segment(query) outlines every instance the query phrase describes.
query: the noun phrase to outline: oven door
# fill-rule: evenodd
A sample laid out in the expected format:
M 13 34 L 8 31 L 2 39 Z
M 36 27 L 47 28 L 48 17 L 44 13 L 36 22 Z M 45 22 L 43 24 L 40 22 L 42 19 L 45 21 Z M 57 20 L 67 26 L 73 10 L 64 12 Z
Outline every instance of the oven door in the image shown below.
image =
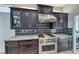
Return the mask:
M 57 53 L 57 44 L 53 43 L 55 44 L 45 44 L 40 46 L 41 48 L 40 47 L 40 52 L 38 53 L 43 53 L 47 54 L 52 53 Z

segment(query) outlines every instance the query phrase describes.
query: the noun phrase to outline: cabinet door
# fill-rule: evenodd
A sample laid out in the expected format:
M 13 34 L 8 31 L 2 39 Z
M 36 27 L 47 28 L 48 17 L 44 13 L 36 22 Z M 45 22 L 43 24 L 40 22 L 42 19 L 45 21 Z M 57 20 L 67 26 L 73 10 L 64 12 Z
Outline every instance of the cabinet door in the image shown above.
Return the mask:
M 37 39 L 33 39 L 31 40 L 27 40 L 17 41 L 13 41 L 5 42 L 5 50 L 7 54 L 37 54 L 39 50 L 38 47 L 39 47 L 38 43 L 39 45 L 39 40 Z
M 62 14 L 58 14 L 60 15 L 59 18 L 59 23 L 61 28 L 67 28 L 68 26 L 68 14 L 66 13 L 60 13 Z
M 59 19 L 58 24 L 59 22 L 59 28 L 63 28 L 63 23 L 64 25 L 63 21 L 64 22 L 63 14 L 59 14 Z
M 30 21 L 31 19 L 30 23 L 32 28 L 36 28 L 37 27 L 38 19 L 38 15 L 37 11 L 32 11 L 30 12 L 31 16 L 30 19 L 31 17 Z
M 14 29 L 21 28 L 21 10 L 15 8 L 11 8 L 11 29 Z
M 22 24 L 22 27 L 23 29 L 28 28 L 31 26 L 30 23 L 30 12 L 26 10 L 27 11 L 22 11 L 22 16 L 21 14 L 22 20 L 21 19 Z
M 53 14 L 57 19 L 56 24 L 57 22 L 57 27 L 60 28 L 67 28 L 68 26 L 68 14 L 66 13 L 62 13 L 54 12 Z
M 59 28 L 59 13 L 55 12 L 53 14 L 57 19 L 57 20 L 54 25 L 55 25 L 55 28 Z
M 19 44 L 19 53 L 22 54 L 37 54 L 38 52 L 38 39 L 33 39 L 35 40 L 31 39 L 33 40 L 20 41 Z
M 63 25 L 64 28 L 68 28 L 68 14 L 67 13 L 63 15 L 63 19 L 64 19 L 63 23 L 64 27 Z
M 19 52 L 21 53 L 19 54 L 37 54 L 38 53 L 37 46 L 38 45 L 28 44 L 30 45 L 26 45 L 20 46 Z
M 10 42 L 6 42 L 5 45 L 5 50 L 7 54 L 18 54 L 19 51 L 18 46 L 18 42 L 16 41 L 8 41 Z

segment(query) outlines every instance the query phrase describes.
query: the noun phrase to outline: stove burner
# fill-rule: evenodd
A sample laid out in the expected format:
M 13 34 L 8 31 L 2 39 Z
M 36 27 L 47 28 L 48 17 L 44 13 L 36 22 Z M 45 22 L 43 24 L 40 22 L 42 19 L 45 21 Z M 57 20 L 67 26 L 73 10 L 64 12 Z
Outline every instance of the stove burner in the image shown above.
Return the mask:
M 49 33 L 46 33 L 46 35 L 53 37 L 55 37 L 55 36 Z
M 39 34 L 38 37 L 44 37 L 44 35 L 43 34 Z

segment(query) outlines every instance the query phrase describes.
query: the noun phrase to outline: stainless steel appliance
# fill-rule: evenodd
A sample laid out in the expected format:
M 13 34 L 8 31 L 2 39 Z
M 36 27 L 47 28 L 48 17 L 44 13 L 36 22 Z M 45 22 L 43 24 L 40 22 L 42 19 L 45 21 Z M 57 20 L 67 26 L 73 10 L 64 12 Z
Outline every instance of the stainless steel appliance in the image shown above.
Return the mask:
M 48 54 L 57 53 L 57 38 L 56 37 L 52 35 L 53 36 L 45 34 L 40 34 L 42 35 L 38 35 L 40 36 L 39 41 L 39 53 L 41 54 L 45 54 L 43 53 Z
M 57 18 L 52 14 L 53 8 L 52 6 L 44 5 L 42 5 L 38 4 L 38 10 L 39 14 L 38 15 L 39 21 L 40 23 L 49 22 L 53 22 L 57 20 Z
M 40 23 L 49 22 L 53 22 L 57 21 L 57 19 L 54 15 L 48 14 L 38 14 L 39 20 Z

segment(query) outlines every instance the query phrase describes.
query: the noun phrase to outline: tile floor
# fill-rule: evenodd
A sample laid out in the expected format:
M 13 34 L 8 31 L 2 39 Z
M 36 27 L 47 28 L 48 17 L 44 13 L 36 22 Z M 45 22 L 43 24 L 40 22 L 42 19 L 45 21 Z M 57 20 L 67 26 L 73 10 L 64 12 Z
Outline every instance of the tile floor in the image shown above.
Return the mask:
M 60 52 L 57 54 L 74 54 L 73 51 L 64 51 L 66 52 L 62 51 L 64 52 Z

